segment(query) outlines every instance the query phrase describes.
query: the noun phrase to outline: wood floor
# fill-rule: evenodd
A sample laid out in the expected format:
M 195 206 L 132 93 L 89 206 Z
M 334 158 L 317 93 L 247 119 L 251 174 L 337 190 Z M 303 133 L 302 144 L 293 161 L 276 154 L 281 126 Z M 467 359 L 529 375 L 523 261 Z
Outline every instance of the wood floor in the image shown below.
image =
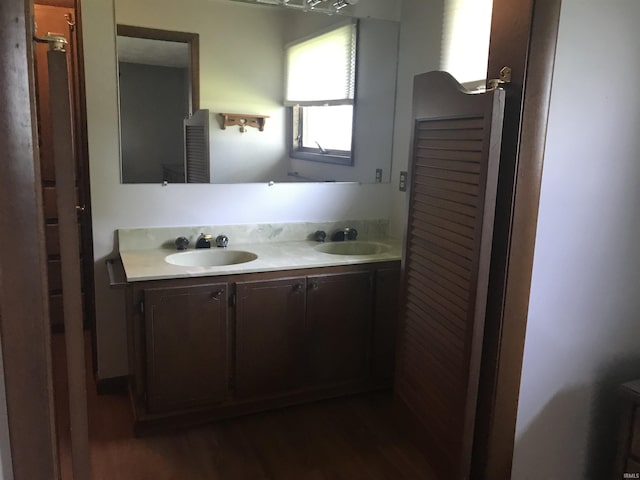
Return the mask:
M 92 480 L 370 480 L 436 480 L 424 458 L 416 447 L 398 431 L 392 415 L 392 399 L 390 391 L 327 401 L 234 419 L 174 433 L 135 439 L 132 429 L 132 416 L 127 396 L 96 395 L 94 382 L 88 381 L 88 395 L 91 448 Z M 56 334 L 53 339 L 54 369 L 62 479 L 70 479 L 68 436 L 68 416 L 65 411 L 66 393 L 64 376 L 59 367 L 64 366 L 63 334 Z

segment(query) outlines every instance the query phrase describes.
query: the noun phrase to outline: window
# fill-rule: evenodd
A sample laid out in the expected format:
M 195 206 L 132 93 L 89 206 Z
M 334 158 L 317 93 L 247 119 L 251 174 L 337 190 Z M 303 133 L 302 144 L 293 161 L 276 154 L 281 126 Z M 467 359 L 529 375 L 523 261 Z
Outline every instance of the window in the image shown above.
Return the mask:
M 445 5 L 441 59 L 441 70 L 446 71 L 455 77 L 458 82 L 467 84 L 468 87 L 484 86 L 487 75 L 487 67 L 493 0 L 446 0 Z
M 291 124 L 291 146 L 290 153 L 293 158 L 345 165 L 352 165 L 352 140 L 354 111 L 357 31 L 355 23 L 350 23 L 287 46 L 287 79 L 285 97 L 285 105 L 290 106 Z

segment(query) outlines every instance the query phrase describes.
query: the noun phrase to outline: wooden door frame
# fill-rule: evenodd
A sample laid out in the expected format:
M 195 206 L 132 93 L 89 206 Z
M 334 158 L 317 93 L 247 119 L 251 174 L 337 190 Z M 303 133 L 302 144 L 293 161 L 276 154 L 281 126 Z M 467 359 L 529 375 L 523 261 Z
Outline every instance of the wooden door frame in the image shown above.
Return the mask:
M 489 78 L 498 78 L 501 67 L 508 66 L 512 68 L 512 83 L 506 87 L 507 107 L 505 114 L 499 183 L 486 324 L 473 463 L 473 479 L 510 479 L 512 463 L 533 262 L 542 172 L 560 13 L 561 0 L 494 0 L 488 68 Z
M 0 50 L 0 105 L 0 148 L 4 157 L 0 170 L 0 305 L 0 326 L 10 447 L 14 480 L 50 480 L 58 477 L 58 461 L 56 448 L 51 365 L 45 246 L 35 113 L 32 31 L 32 2 L 24 0 L 3 0 L 0 4 L 0 39 L 5 47 Z

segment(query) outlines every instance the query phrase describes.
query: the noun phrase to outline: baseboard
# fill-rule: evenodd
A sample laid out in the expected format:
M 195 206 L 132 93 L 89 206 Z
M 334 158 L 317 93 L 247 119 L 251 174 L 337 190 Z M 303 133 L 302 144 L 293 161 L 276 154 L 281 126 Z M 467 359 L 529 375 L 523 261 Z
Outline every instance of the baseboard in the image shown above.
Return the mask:
M 100 379 L 96 381 L 96 388 L 98 395 L 121 395 L 127 393 L 127 388 L 128 384 L 126 376 L 122 376 L 118 377 L 113 377 L 104 379 Z

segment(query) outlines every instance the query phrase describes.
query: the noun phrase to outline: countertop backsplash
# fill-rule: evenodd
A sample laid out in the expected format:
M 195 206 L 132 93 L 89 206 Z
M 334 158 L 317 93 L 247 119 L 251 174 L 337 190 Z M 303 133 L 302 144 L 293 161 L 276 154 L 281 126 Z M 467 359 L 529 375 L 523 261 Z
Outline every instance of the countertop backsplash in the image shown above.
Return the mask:
M 229 248 L 238 245 L 277 242 L 287 242 L 313 240 L 313 233 L 319 230 L 325 231 L 328 238 L 334 231 L 347 227 L 355 228 L 358 232 L 358 240 L 369 241 L 381 241 L 388 238 L 388 220 L 374 219 L 372 220 L 354 220 L 319 222 L 273 223 L 237 225 L 225 225 L 178 227 L 164 227 L 121 229 L 117 230 L 119 250 L 122 251 L 167 248 L 175 248 L 174 243 L 175 239 L 182 236 L 189 239 L 189 248 L 194 248 L 197 239 L 201 233 L 210 234 L 214 237 L 223 234 L 229 238 Z

